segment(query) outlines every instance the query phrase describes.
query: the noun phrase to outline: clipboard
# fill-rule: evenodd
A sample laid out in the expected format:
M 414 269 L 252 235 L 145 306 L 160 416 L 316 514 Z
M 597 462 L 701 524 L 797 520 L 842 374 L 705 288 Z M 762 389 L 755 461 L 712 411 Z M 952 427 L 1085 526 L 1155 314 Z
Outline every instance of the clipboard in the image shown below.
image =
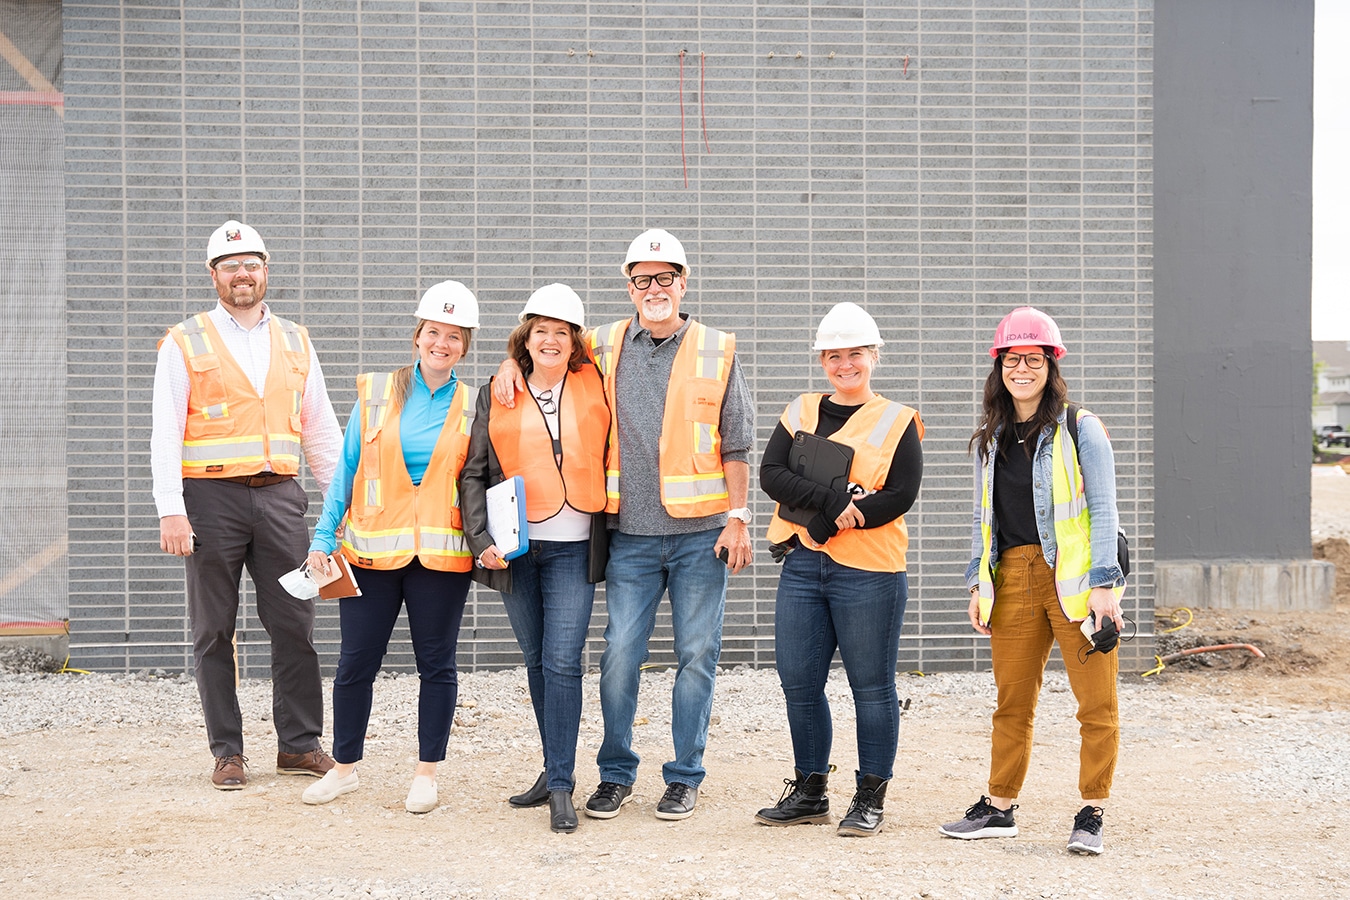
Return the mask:
M 310 570 L 308 575 L 318 586 L 320 600 L 334 600 L 361 596 L 361 591 L 348 562 L 341 553 L 328 555 L 328 573 Z
M 849 473 L 854 454 L 853 448 L 810 433 L 798 430 L 794 435 L 788 458 L 788 468 L 795 474 L 825 487 L 841 492 L 847 490 Z M 787 521 L 806 526 L 819 510 L 802 507 L 793 507 L 779 503 L 778 515 Z
M 517 558 L 527 552 L 529 548 L 524 479 L 518 474 L 486 489 L 487 523 L 488 534 L 505 560 Z

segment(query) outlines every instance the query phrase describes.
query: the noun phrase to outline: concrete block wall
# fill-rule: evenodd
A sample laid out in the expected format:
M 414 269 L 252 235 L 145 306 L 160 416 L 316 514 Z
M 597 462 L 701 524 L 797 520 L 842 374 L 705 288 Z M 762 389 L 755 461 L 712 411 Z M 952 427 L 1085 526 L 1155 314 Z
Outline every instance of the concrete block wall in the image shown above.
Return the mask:
M 1075 398 L 1103 416 L 1115 442 L 1123 522 L 1132 539 L 1137 573 L 1127 611 L 1146 628 L 1151 621 L 1151 3 L 1146 0 L 907 0 L 809 5 L 794 2 L 643 4 L 594 2 L 66 3 L 65 7 L 71 665 L 113 670 L 190 665 L 180 563 L 159 553 L 147 455 L 154 348 L 165 327 L 215 302 L 202 262 L 208 233 L 229 216 L 259 227 L 272 251 L 269 304 L 310 327 L 344 425 L 359 371 L 391 368 L 408 360 L 411 312 L 423 288 L 454 276 L 478 292 L 485 320 L 460 375 L 484 383 L 530 290 L 552 280 L 575 286 L 596 323 L 631 312 L 617 269 L 630 238 L 648 226 L 667 227 L 686 243 L 694 272 L 684 309 L 735 333 L 756 399 L 761 447 L 790 397 L 826 384 L 808 347 L 817 320 L 835 301 L 859 301 L 877 317 L 887 342 L 875 387 L 920 409 L 927 425 L 925 482 L 910 521 L 910 602 L 901 649 L 902 670 L 986 667 L 988 645 L 968 628 L 961 577 L 968 558 L 971 470 L 966 451 L 994 325 L 1009 308 L 1031 302 L 1057 317 L 1071 350 L 1064 369 Z M 723 663 L 770 665 L 776 569 L 759 541 L 760 561 L 731 581 Z M 515 665 L 519 656 L 495 594 L 473 595 L 459 650 L 463 667 Z M 247 603 L 238 647 L 247 674 L 266 674 L 267 640 Z M 329 672 L 336 659 L 336 610 L 323 608 L 317 636 Z M 772 505 L 752 482 L 755 533 L 762 537 Z M 653 663 L 671 659 L 665 616 L 653 644 Z M 598 603 L 589 654 L 598 663 L 605 608 Z M 411 655 L 401 633 L 389 661 L 406 667 Z

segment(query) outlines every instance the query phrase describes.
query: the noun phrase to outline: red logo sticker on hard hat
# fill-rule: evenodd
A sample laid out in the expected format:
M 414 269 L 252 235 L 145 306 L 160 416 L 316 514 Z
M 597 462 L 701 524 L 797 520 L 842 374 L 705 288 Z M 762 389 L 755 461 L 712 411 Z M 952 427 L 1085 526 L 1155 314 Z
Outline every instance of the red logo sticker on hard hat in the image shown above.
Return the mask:
M 443 311 L 447 314 L 453 314 L 455 310 L 455 304 L 451 303 L 444 303 L 443 306 Z
M 225 234 L 225 239 L 228 241 L 236 241 L 241 239 L 241 234 L 239 230 L 227 230 Z
M 660 242 L 651 242 L 648 248 L 652 251 L 658 252 L 661 250 L 661 246 Z

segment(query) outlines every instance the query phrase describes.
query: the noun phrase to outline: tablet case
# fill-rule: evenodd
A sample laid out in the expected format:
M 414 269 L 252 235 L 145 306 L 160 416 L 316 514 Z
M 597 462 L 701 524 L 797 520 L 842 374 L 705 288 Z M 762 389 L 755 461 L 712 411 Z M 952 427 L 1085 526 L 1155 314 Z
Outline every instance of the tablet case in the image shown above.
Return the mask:
M 837 491 L 846 491 L 848 483 L 848 477 L 854 453 L 851 447 L 802 431 L 797 431 L 794 435 L 788 458 L 788 467 L 792 472 L 813 482 Z M 805 526 L 819 511 L 814 509 L 779 504 L 779 514 L 784 520 Z

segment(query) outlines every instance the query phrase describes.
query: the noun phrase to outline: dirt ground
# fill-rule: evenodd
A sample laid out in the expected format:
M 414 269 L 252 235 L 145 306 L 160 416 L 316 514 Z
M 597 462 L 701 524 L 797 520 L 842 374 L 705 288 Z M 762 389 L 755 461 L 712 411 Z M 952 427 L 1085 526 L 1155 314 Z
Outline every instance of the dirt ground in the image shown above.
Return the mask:
M 440 777 L 442 809 L 417 817 L 403 812 L 413 725 L 390 718 L 361 765 L 362 789 L 324 808 L 298 802 L 307 779 L 271 775 L 268 751 L 256 750 L 254 780 L 244 792 L 212 791 L 199 726 L 146 715 L 108 726 L 48 727 L 12 732 L 3 725 L 5 697 L 0 693 L 0 897 L 440 897 L 865 898 L 1350 896 L 1350 855 L 1343 803 L 1350 761 L 1345 739 L 1350 719 L 1350 544 L 1338 537 L 1319 542 L 1318 553 L 1339 566 L 1339 598 L 1335 611 L 1288 613 L 1195 610 L 1191 624 L 1161 639 L 1159 652 L 1223 642 L 1253 643 L 1267 654 L 1263 661 L 1239 651 L 1195 657 L 1149 677 L 1121 672 L 1123 750 L 1101 858 L 1071 856 L 1064 849 L 1077 800 L 1074 708 L 1062 678 L 1049 680 L 1042 698 L 1032 767 L 1016 818 L 1022 833 L 1015 839 L 963 842 L 942 838 L 935 826 L 958 817 L 984 790 L 993 681 L 972 674 L 901 679 L 901 697 L 909 697 L 883 834 L 871 839 L 840 839 L 832 826 L 762 827 L 751 821 L 755 810 L 776 800 L 790 768 L 790 747 L 773 673 L 733 671 L 721 677 L 706 760 L 708 775 L 694 817 L 670 824 L 652 817 L 661 787 L 658 762 L 668 753 L 668 678 L 645 679 L 637 746 L 645 759 L 633 801 L 612 821 L 583 820 L 576 835 L 550 834 L 545 810 L 512 811 L 504 798 L 533 780 L 539 760 L 520 673 L 465 677 L 456 730 Z M 594 677 L 589 677 L 578 770 L 578 806 L 592 788 L 600 724 Z M 842 771 L 853 761 L 851 704 L 842 685 L 832 682 L 836 724 L 835 753 Z M 262 688 L 250 693 L 249 746 L 272 746 Z M 840 771 L 831 794 L 836 820 L 848 805 L 848 777 Z M 513 679 L 514 704 L 492 701 L 495 679 Z M 1174 610 L 1158 610 L 1157 628 L 1170 628 Z M 192 694 L 190 683 L 164 689 Z

